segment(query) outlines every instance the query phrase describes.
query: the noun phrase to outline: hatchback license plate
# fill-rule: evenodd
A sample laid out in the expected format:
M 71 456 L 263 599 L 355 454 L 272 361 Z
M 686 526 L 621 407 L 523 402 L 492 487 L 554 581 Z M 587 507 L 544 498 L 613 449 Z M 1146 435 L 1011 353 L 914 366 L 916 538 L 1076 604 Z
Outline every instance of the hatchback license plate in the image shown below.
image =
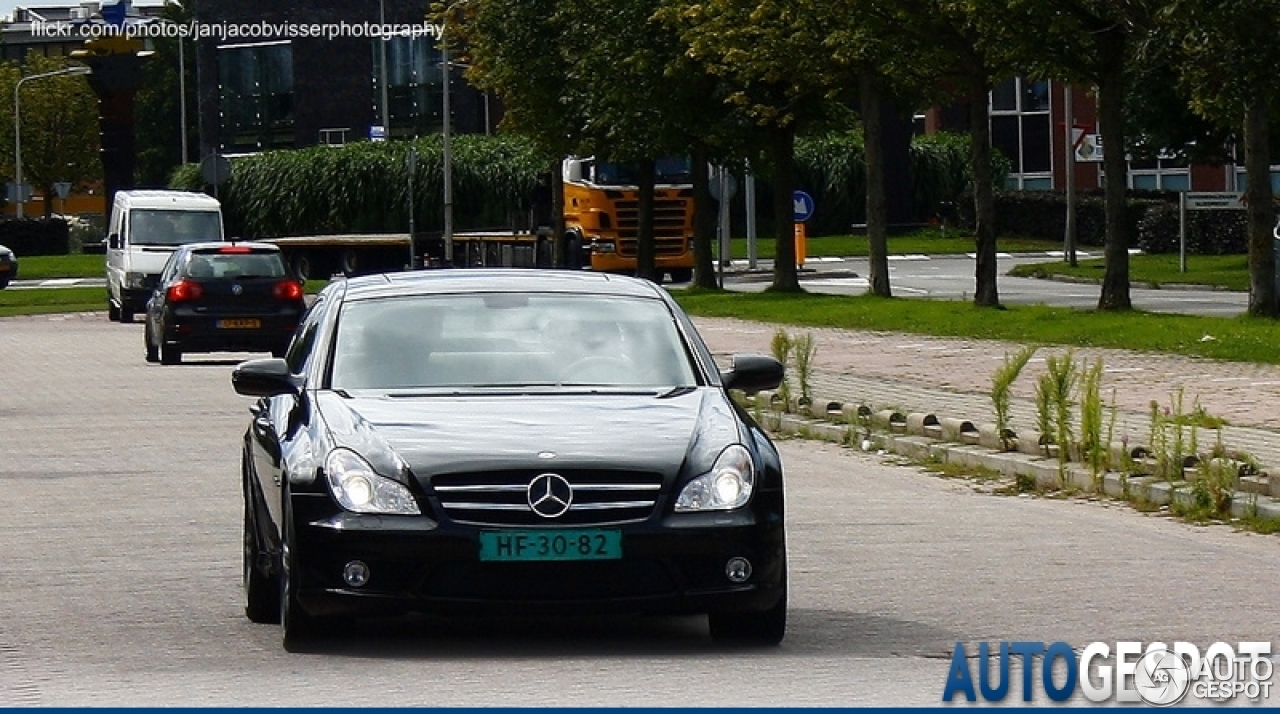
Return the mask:
M 217 327 L 221 329 L 257 329 L 262 325 L 258 319 L 223 319 L 217 321 Z
M 585 560 L 616 560 L 622 558 L 621 531 L 614 529 L 540 529 L 528 530 L 485 531 L 479 534 L 481 561 L 562 561 Z

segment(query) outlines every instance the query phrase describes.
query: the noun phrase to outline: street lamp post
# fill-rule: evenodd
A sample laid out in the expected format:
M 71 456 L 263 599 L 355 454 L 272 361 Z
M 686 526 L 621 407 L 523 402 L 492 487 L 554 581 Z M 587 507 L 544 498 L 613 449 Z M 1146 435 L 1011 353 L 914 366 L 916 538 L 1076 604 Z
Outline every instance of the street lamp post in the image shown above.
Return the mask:
M 22 170 L 20 124 L 20 89 L 23 83 L 32 80 L 63 75 L 81 75 L 90 73 L 90 68 L 83 66 L 71 66 L 59 70 L 31 75 L 22 78 L 15 84 L 14 95 L 14 128 L 15 178 L 16 218 L 24 218 L 24 208 L 25 198 L 22 194 L 23 179 Z
M 443 118 L 442 143 L 444 222 L 444 243 L 446 263 L 452 265 L 453 257 L 453 198 L 452 175 L 450 82 L 451 72 L 447 43 L 441 40 L 443 86 L 442 91 L 442 106 Z
M 383 34 L 386 29 L 385 0 L 379 0 L 380 20 L 379 36 L 380 58 L 380 75 L 381 123 L 385 137 L 390 138 L 389 115 L 387 51 L 386 49 L 388 38 Z

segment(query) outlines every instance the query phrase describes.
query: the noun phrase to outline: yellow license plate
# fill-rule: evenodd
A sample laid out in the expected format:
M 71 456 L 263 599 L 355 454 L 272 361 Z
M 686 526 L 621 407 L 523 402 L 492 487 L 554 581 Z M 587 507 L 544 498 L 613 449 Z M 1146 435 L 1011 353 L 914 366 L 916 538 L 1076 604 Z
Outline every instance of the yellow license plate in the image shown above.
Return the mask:
M 261 326 L 260 320 L 254 319 L 224 319 L 216 321 L 217 327 L 221 329 L 255 329 Z

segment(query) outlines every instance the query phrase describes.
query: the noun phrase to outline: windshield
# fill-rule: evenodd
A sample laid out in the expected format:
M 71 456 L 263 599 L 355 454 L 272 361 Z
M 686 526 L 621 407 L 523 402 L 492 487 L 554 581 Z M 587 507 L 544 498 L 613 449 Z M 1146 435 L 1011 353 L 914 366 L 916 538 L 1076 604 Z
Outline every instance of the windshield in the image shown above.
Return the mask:
M 681 184 L 690 182 L 691 177 L 689 160 L 681 157 L 667 157 L 655 161 L 655 182 L 661 184 Z M 632 165 L 598 161 L 595 165 L 595 173 L 594 182 L 599 185 L 636 185 L 637 173 Z
M 222 241 L 221 213 L 214 211 L 164 210 L 135 210 L 129 213 L 130 227 L 130 239 L 133 244 L 142 245 L 173 246 L 198 242 Z
M 664 302 L 649 299 L 543 294 L 496 293 L 475 295 L 421 296 L 352 302 L 344 306 L 338 321 L 331 382 L 333 389 L 539 387 L 571 386 L 669 388 L 696 385 L 695 373 L 674 319 Z

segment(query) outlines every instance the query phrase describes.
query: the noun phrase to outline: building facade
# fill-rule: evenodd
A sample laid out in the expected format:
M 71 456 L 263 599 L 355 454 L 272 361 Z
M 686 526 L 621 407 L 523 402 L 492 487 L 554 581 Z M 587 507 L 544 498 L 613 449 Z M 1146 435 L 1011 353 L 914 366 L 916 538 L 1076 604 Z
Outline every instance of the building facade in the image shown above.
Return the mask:
M 422 0 L 310 0 L 288 3 L 264 3 L 253 0 L 201 0 L 195 13 L 198 24 L 214 34 L 196 41 L 200 147 L 202 156 L 215 152 L 231 155 L 369 139 L 375 134 L 403 138 L 442 131 L 444 74 L 437 36 L 423 33 L 408 35 L 408 29 L 426 27 L 427 4 Z M 451 129 L 458 133 L 483 133 L 492 130 L 502 116 L 497 103 L 461 80 L 461 67 L 450 66 Z M 367 32 L 370 26 L 406 28 L 406 34 L 385 39 Z M 316 26 L 347 29 L 335 36 L 300 36 Z M 385 131 L 382 101 L 386 96 Z M 252 28 L 276 28 L 272 32 Z

